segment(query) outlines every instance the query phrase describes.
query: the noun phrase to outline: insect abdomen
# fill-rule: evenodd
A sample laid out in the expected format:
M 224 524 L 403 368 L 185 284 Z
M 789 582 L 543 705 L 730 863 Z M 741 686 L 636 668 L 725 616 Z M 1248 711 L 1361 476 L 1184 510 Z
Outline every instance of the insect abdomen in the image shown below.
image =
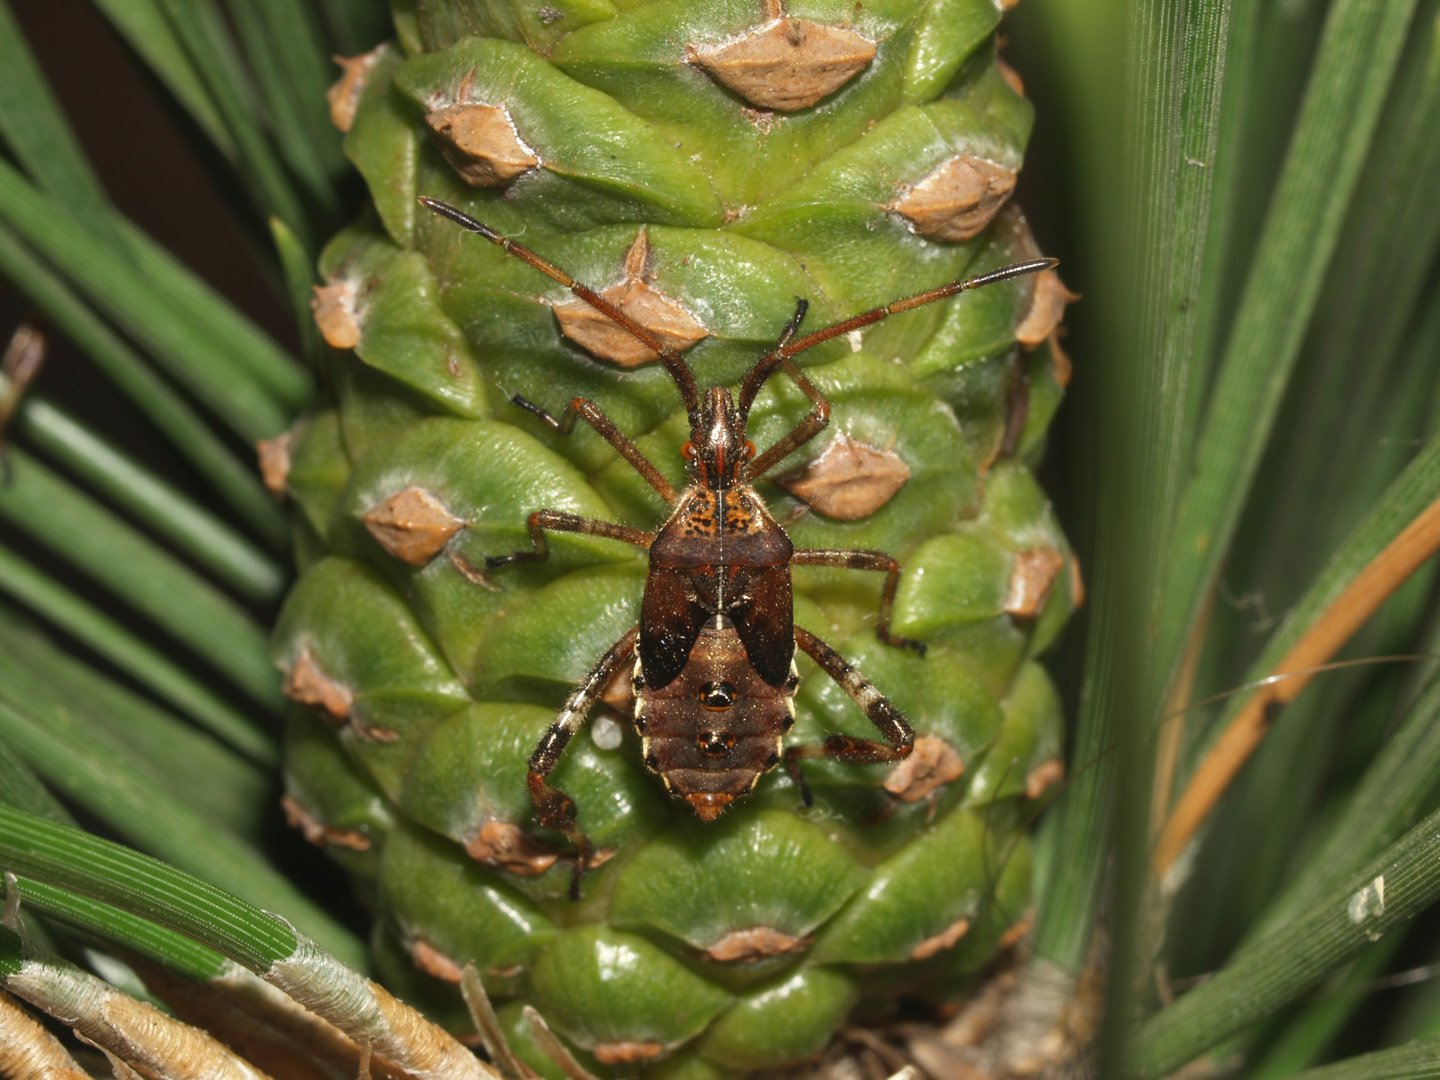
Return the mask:
M 733 626 L 725 623 L 718 627 L 711 623 L 703 628 L 680 675 L 659 690 L 637 686 L 635 724 L 641 736 L 646 765 L 660 775 L 668 791 L 687 802 L 702 820 L 711 821 L 724 812 L 735 798 L 752 791 L 759 777 L 780 762 L 783 736 L 794 723 L 794 678 L 776 688 L 757 675 Z

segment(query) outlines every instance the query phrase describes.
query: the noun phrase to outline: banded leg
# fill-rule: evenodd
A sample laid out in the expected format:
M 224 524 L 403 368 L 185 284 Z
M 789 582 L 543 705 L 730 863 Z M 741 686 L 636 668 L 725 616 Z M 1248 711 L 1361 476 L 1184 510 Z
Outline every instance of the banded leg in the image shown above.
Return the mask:
M 536 820 L 543 828 L 561 832 L 575 848 L 576 858 L 570 889 L 571 900 L 579 900 L 579 880 L 589 866 L 594 851 L 578 822 L 577 808 L 572 798 L 547 783 L 546 778 L 558 764 L 571 738 L 585 721 L 617 670 L 633 658 L 639 633 L 638 625 L 628 631 L 601 658 L 571 694 L 564 707 L 530 757 L 527 781 Z
M 520 562 L 538 562 L 548 558 L 548 545 L 544 535 L 546 531 L 565 532 L 599 536 L 649 548 L 654 536 L 645 531 L 618 524 L 590 519 L 566 512 L 545 509 L 534 512 L 527 518 L 532 544 L 531 549 L 500 556 L 487 556 L 484 563 L 488 569 Z
M 582 397 L 573 398 L 559 419 L 519 394 L 512 396 L 512 403 L 532 413 L 561 435 L 571 435 L 577 419 L 583 420 L 599 434 L 669 503 L 675 503 L 678 494 L 656 467 L 618 428 L 594 402 Z
M 886 578 L 882 594 L 877 634 L 881 641 L 893 646 L 912 649 L 923 656 L 927 650 L 924 642 L 893 634 L 890 629 L 894 604 L 901 568 L 896 559 L 882 552 L 861 550 L 801 549 L 792 553 L 792 565 L 810 565 L 885 572 Z
M 830 734 L 822 743 L 788 747 L 784 757 L 786 770 L 799 789 L 805 806 L 812 805 L 813 799 L 799 764 L 802 759 L 821 757 L 837 760 L 850 764 L 877 764 L 904 759 L 910 755 L 914 742 L 914 733 L 902 714 L 868 680 L 837 652 L 809 631 L 795 626 L 796 645 L 814 660 L 856 703 L 884 737 L 885 742 L 841 734 Z

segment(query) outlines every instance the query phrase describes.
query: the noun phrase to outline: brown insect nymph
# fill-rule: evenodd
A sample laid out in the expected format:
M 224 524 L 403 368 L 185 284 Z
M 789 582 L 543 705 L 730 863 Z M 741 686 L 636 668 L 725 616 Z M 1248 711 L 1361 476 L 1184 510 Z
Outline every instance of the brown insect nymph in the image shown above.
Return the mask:
M 528 784 L 538 824 L 564 834 L 577 850 L 573 894 L 593 854 L 571 798 L 547 782 L 566 747 L 617 672 L 633 662 L 634 720 L 646 765 L 705 822 L 715 819 L 782 761 L 807 804 L 812 800 L 799 763 L 818 756 L 855 764 L 879 764 L 908 757 L 915 737 L 903 716 L 865 677 L 816 636 L 793 622 L 792 565 L 839 567 L 885 573 L 876 634 L 886 643 L 924 653 L 924 644 L 891 633 L 890 625 L 901 566 L 880 551 L 795 549 L 752 485 L 828 424 L 829 403 L 791 358 L 811 347 L 914 307 L 1056 265 L 1052 258 L 1027 261 L 901 299 L 796 339 L 807 305 L 802 299 L 776 344 L 746 374 L 736 398 L 722 385 L 701 392 L 686 361 L 622 311 L 539 256 L 449 205 L 422 196 L 425 207 L 498 245 L 565 287 L 653 350 L 676 384 L 687 412 L 691 436 L 682 448 L 691 483 L 679 492 L 592 401 L 576 397 L 558 419 L 519 395 L 511 399 L 560 433 L 569 434 L 578 418 L 594 429 L 673 507 L 658 534 L 549 509 L 537 510 L 529 516 L 530 549 L 485 559 L 488 567 L 547 558 L 546 532 L 571 532 L 605 537 L 649 549 L 649 565 L 639 623 L 612 645 L 573 692 L 530 758 Z M 797 647 L 840 685 L 874 724 L 882 741 L 832 733 L 820 745 L 782 745 L 793 723 Z M 810 413 L 776 443 L 758 455 L 746 432 L 749 411 L 766 380 L 782 369 L 811 403 Z

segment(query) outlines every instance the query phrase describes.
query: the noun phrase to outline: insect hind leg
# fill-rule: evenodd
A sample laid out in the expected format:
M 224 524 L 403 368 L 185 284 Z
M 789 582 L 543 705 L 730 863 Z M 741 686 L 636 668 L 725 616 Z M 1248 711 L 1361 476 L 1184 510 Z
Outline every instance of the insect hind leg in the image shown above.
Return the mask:
M 887 644 L 912 650 L 923 656 L 926 651 L 926 643 L 892 633 L 890 628 L 901 569 L 897 560 L 883 552 L 862 550 L 802 549 L 793 552 L 792 565 L 812 565 L 885 572 L 886 578 L 882 593 L 879 617 L 876 630 L 878 638 Z
M 541 827 L 562 833 L 576 850 L 574 869 L 569 892 L 572 900 L 578 900 L 580 880 L 591 864 L 594 854 L 593 847 L 579 824 L 576 804 L 571 797 L 548 783 L 546 778 L 557 766 L 570 740 L 583 724 L 616 671 L 634 656 L 639 630 L 638 626 L 630 629 L 605 653 L 571 694 L 562 710 L 530 757 L 527 779 L 534 815 Z
M 878 764 L 901 760 L 909 756 L 914 745 L 914 732 L 898 709 L 867 679 L 837 652 L 809 631 L 795 626 L 796 645 L 816 662 L 856 703 L 884 737 L 884 742 L 841 734 L 831 734 L 822 743 L 793 746 L 785 751 L 784 761 L 787 772 L 800 790 L 802 799 L 808 807 L 814 801 L 800 766 L 801 761 L 808 758 L 826 758 L 852 764 Z

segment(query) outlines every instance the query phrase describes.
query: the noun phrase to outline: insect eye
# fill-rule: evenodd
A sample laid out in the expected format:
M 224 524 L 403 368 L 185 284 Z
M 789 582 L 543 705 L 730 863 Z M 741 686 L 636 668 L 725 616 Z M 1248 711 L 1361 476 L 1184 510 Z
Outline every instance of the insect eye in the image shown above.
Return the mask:
M 695 449 L 692 441 L 686 441 L 681 448 L 682 455 L 688 460 L 693 460 L 695 457 Z

